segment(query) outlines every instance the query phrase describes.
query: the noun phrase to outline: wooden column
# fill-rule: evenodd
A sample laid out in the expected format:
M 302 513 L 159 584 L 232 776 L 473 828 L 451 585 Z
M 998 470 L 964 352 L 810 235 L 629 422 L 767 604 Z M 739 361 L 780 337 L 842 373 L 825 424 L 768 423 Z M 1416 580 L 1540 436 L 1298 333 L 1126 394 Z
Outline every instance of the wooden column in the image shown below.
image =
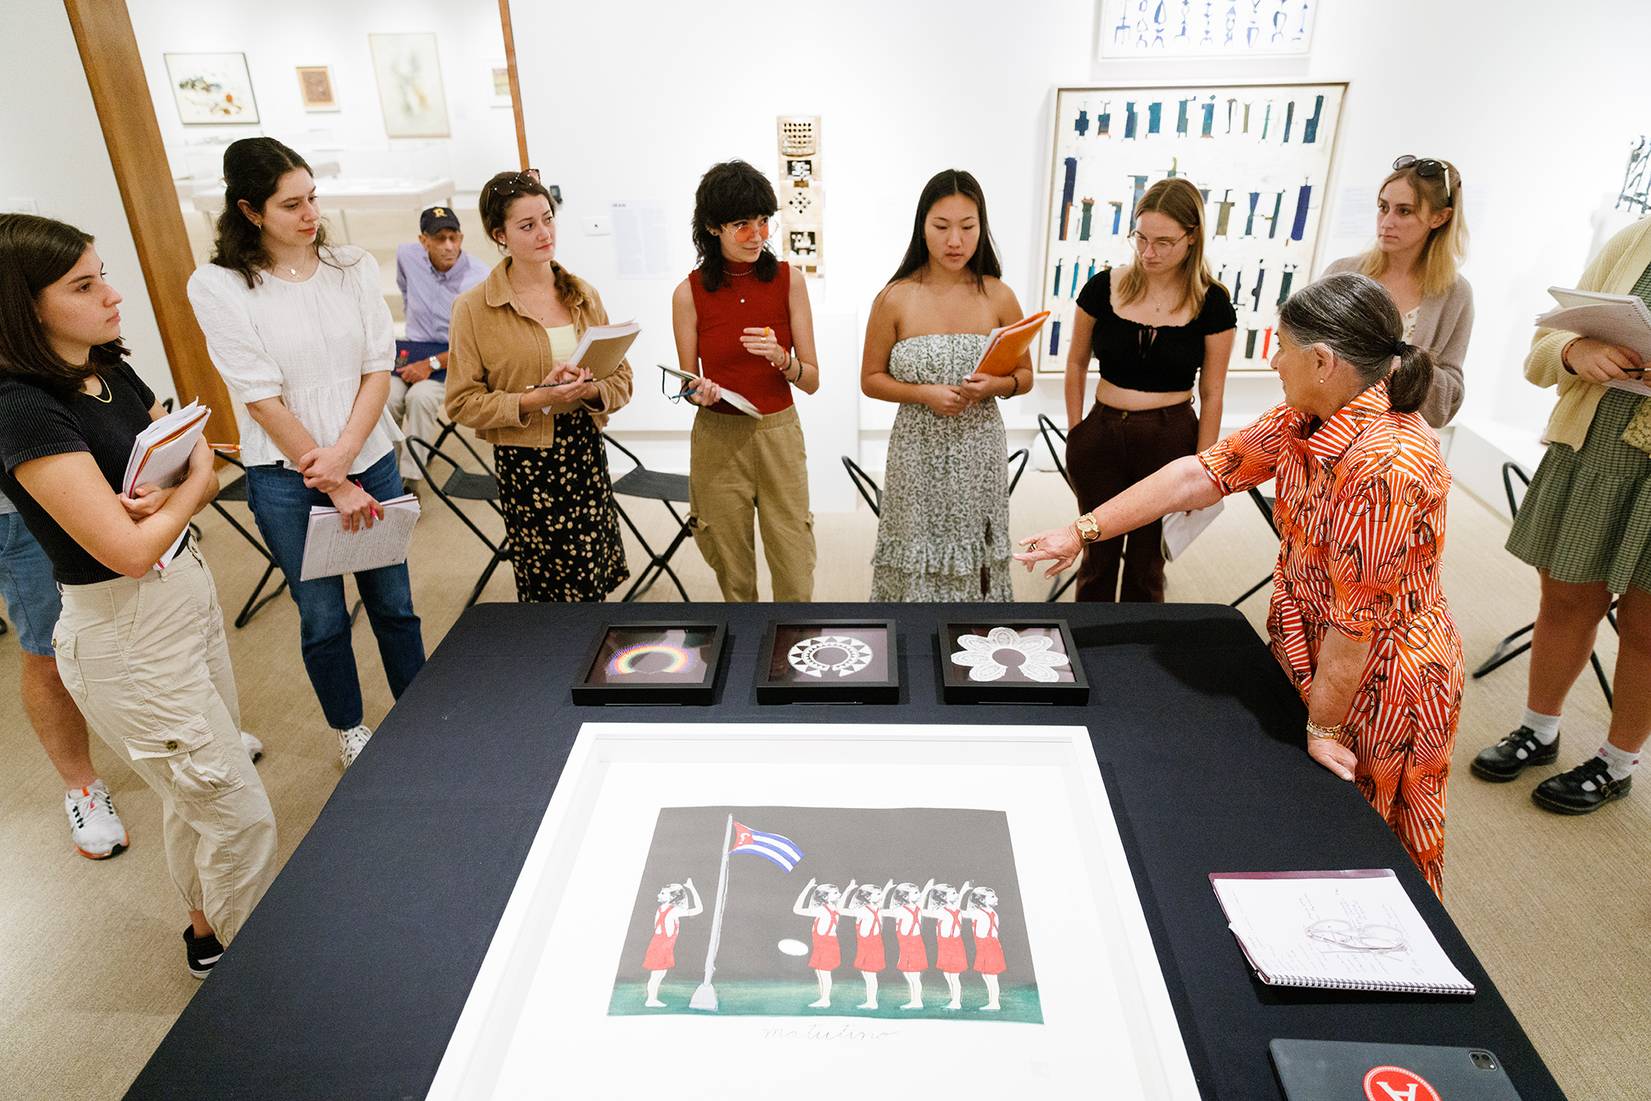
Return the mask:
M 195 266 L 125 0 L 64 0 L 100 122 L 177 393 L 184 403 L 196 398 L 213 409 L 208 431 L 212 442 L 238 442 L 238 433 L 228 392 L 212 363 L 186 294 L 186 284 Z
M 531 167 L 525 130 L 524 115 L 510 9 L 510 0 L 499 0 L 499 11 L 506 59 L 519 158 L 519 169 L 524 171 Z

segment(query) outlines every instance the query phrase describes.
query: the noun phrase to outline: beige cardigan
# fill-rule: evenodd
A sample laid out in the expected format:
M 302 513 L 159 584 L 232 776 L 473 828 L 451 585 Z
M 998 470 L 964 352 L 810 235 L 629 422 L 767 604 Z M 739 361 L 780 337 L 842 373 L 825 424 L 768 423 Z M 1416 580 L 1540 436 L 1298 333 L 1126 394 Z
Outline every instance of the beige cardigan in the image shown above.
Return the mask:
M 1578 335 L 1567 331 L 1538 328 L 1524 366 L 1525 377 L 1540 387 L 1557 386 L 1559 398 L 1543 436 L 1546 443 L 1561 443 L 1580 450 L 1606 387 L 1573 375 L 1562 366 L 1561 355 L 1565 346 Z M 1616 233 L 1587 267 L 1576 287 L 1581 290 L 1628 294 L 1651 262 L 1651 217 L 1646 217 Z
M 444 408 L 452 421 L 475 430 L 479 438 L 496 445 L 546 447 L 554 441 L 554 414 L 574 411 L 574 406 L 557 404 L 544 411 L 521 412 L 521 394 L 547 377 L 554 367 L 546 328 L 520 310 L 507 275 L 510 261 L 507 257 L 495 267 L 487 279 L 455 299 L 450 331 L 450 351 Z M 627 360 L 611 376 L 596 383 L 597 396 L 581 405 L 601 428 L 610 416 L 630 400 L 633 374 Z M 574 277 L 588 297 L 585 305 L 571 310 L 576 331 L 582 335 L 589 326 L 608 323 L 608 316 L 595 289 Z
M 1436 429 L 1444 427 L 1459 411 L 1464 397 L 1463 366 L 1474 319 L 1474 311 L 1471 285 L 1460 275 L 1446 294 L 1423 297 L 1410 342 L 1429 351 L 1434 356 L 1436 369 L 1431 388 L 1419 411 L 1425 420 Z M 1362 257 L 1348 257 L 1333 262 L 1325 270 L 1325 275 L 1359 271 Z

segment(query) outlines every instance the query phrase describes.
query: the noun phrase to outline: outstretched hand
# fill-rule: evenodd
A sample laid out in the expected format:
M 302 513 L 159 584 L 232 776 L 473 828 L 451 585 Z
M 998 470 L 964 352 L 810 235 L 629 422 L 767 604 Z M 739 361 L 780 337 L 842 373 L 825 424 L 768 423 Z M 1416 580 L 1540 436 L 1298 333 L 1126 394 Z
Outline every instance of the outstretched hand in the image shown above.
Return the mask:
M 1074 527 L 1070 524 L 1060 528 L 1050 529 L 1020 540 L 1018 544 L 1026 549 L 1014 555 L 1015 559 L 1023 563 L 1030 572 L 1039 561 L 1052 563 L 1043 576 L 1050 578 L 1057 576 L 1072 566 L 1082 548 L 1082 543 Z

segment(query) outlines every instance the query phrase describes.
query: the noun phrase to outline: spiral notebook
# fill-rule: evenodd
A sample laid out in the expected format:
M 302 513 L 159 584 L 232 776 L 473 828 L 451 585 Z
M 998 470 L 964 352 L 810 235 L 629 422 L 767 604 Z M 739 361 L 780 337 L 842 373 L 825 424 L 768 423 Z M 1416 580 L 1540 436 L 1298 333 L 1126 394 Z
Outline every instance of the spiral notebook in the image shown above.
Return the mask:
M 1476 989 L 1449 959 L 1391 869 L 1257 873 L 1211 873 L 1209 878 L 1238 944 L 1260 979 L 1269 985 L 1395 993 L 1475 995 Z

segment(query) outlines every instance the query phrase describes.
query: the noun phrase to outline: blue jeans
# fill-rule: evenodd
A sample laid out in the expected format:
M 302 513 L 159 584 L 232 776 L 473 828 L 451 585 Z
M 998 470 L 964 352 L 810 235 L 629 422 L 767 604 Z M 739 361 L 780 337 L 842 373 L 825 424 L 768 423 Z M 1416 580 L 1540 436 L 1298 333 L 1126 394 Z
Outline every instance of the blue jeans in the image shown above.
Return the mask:
M 302 654 L 306 670 L 330 726 L 344 731 L 362 723 L 363 710 L 359 682 L 352 645 L 350 618 L 341 575 L 301 582 L 300 576 L 311 506 L 332 507 L 328 495 L 305 487 L 301 473 L 273 463 L 247 469 L 248 502 L 260 533 L 284 575 L 300 614 Z M 398 699 L 426 660 L 419 620 L 413 610 L 408 567 L 404 564 L 354 574 L 376 640 L 392 694 Z M 393 450 L 355 477 L 368 494 L 381 501 L 401 495 L 403 489 Z
M 31 654 L 48 657 L 53 655 L 51 636 L 60 613 L 59 592 L 53 577 L 52 567 L 43 550 L 27 528 L 21 515 L 12 511 L 0 515 L 0 596 L 17 631 L 22 649 Z

